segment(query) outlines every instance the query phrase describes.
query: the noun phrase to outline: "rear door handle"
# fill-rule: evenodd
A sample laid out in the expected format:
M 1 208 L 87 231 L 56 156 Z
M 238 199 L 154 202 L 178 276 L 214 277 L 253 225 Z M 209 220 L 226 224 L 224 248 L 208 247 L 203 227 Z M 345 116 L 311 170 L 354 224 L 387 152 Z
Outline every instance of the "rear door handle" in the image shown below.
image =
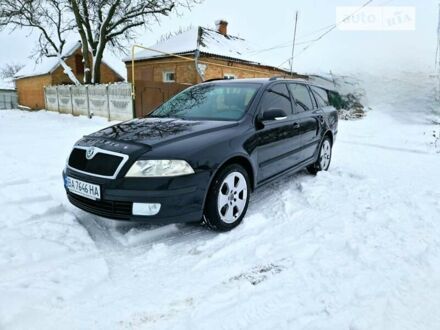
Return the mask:
M 321 124 L 324 123 L 324 117 L 322 115 L 318 115 L 318 118 Z
M 300 124 L 296 122 L 293 124 L 293 128 L 296 129 L 300 128 Z

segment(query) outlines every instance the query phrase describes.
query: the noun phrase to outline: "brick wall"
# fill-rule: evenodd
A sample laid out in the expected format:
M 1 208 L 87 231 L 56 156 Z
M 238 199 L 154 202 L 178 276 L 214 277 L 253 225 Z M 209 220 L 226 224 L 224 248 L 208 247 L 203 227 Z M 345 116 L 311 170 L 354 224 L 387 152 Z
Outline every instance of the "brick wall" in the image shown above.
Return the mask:
M 72 68 L 73 72 L 79 81 L 83 83 L 84 77 L 82 70 L 81 72 L 82 66 L 78 68 L 78 61 L 75 56 L 79 56 L 79 61 L 82 61 L 81 49 L 78 49 L 74 54 L 65 60 L 66 64 L 71 68 Z M 101 83 L 107 83 L 123 81 L 120 77 L 116 74 L 103 62 L 101 65 Z M 72 82 L 69 78 L 64 72 L 63 66 L 59 66 L 52 74 L 53 76 L 53 80 L 52 84 L 55 85 L 68 84 L 72 84 Z
M 232 61 L 223 60 L 215 59 L 208 57 L 201 57 L 200 60 L 202 62 L 207 61 L 205 62 L 215 63 L 215 64 L 207 64 L 205 75 L 205 80 L 219 78 L 223 78 L 225 74 L 234 75 L 237 79 L 246 78 L 266 78 L 279 75 L 284 75 L 286 72 L 279 70 L 262 66 L 239 63 Z M 224 65 L 220 66 L 215 65 L 216 64 Z M 228 67 L 222 67 L 225 65 Z
M 175 77 L 176 83 L 185 84 L 194 84 L 200 82 L 197 72 L 196 73 L 194 62 L 190 62 L 175 58 L 160 59 L 143 61 L 137 61 L 135 64 L 135 77 L 136 81 L 144 81 L 163 82 L 163 73 L 167 71 L 171 71 L 175 72 Z M 213 64 L 208 63 L 205 73 L 205 80 L 217 78 L 223 78 L 225 74 L 233 75 L 237 78 L 262 78 L 280 75 L 285 75 L 284 71 L 279 70 L 262 66 L 239 63 L 222 59 L 215 59 L 211 57 L 202 56 L 200 59 L 201 62 L 209 62 Z M 131 62 L 126 63 L 128 76 L 128 81 L 131 81 Z M 218 66 L 214 64 L 222 64 L 223 66 Z M 225 65 L 229 67 L 223 67 Z
M 51 74 L 29 77 L 16 80 L 16 87 L 18 95 L 18 103 L 33 109 L 43 109 L 45 105 L 44 98 L 44 87 L 54 85 L 72 84 L 72 82 L 64 72 L 63 66 L 60 66 Z M 79 49 L 71 56 L 65 60 L 66 64 L 69 65 L 80 82 L 83 82 L 83 73 L 78 73 L 80 62 L 82 61 L 81 50 Z M 124 81 L 103 62 L 101 65 L 101 82 L 105 83 Z M 75 56 L 79 55 L 80 59 L 76 60 Z
M 177 58 L 175 59 L 162 59 L 147 61 L 135 62 L 135 77 L 136 81 L 163 82 L 163 73 L 167 71 L 171 71 L 175 72 L 176 83 L 183 84 L 193 84 L 197 83 L 197 73 L 194 66 L 194 62 L 185 61 Z M 131 63 L 127 63 L 127 71 L 128 81 L 131 81 Z
M 50 74 L 45 75 L 31 77 L 16 80 L 16 86 L 18 97 L 18 104 L 21 105 L 26 106 L 32 109 L 42 109 L 45 107 L 44 96 L 44 86 L 52 85 L 52 78 Z

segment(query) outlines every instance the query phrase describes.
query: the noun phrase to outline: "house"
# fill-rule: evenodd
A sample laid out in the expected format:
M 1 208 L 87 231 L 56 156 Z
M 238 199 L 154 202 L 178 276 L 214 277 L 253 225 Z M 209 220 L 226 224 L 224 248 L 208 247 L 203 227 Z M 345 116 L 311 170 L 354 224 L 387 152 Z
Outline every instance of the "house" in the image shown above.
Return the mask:
M 0 110 L 7 109 L 13 109 L 17 107 L 17 94 L 13 82 L 8 80 L 0 80 Z
M 146 115 L 163 102 L 178 92 L 191 85 L 207 80 L 221 78 L 248 78 L 280 76 L 290 74 L 285 70 L 250 59 L 256 51 L 245 39 L 227 34 L 228 22 L 221 20 L 216 22 L 216 30 L 202 27 L 191 28 L 147 48 L 150 49 L 137 52 L 134 56 L 134 79 L 136 94 L 135 107 L 137 117 Z M 132 60 L 130 56 L 122 60 L 126 63 L 128 80 L 132 82 Z M 194 61 L 172 55 L 178 55 L 193 59 L 197 58 L 198 67 Z M 294 77 L 300 77 L 296 73 Z
M 18 97 L 18 101 L 19 105 L 27 107 L 31 109 L 41 109 L 45 107 L 44 90 L 44 86 L 50 86 L 66 84 L 73 84 L 56 57 L 44 58 L 40 63 L 30 63 L 20 70 L 15 76 L 15 81 Z M 75 42 L 66 47 L 62 57 L 67 65 L 71 68 L 73 73 L 79 81 L 83 81 L 84 75 L 84 66 L 80 42 Z M 110 66 L 104 57 L 101 67 L 101 83 L 107 83 L 124 81 L 124 73 L 118 72 L 114 65 Z

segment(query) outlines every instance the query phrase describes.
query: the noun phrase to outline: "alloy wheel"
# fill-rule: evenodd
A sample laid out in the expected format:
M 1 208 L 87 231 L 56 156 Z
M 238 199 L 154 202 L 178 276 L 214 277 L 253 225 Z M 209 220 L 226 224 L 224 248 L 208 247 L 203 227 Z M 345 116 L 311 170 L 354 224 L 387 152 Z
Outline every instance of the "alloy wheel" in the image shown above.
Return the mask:
M 241 215 L 245 209 L 248 196 L 246 178 L 239 172 L 232 172 L 227 175 L 220 186 L 220 190 L 218 195 L 218 199 L 217 203 L 218 207 L 218 212 L 222 221 L 229 224 L 235 222 Z
M 321 170 L 327 170 L 329 166 L 331 157 L 331 148 L 330 141 L 326 139 L 323 143 L 321 147 L 320 156 L 320 164 Z

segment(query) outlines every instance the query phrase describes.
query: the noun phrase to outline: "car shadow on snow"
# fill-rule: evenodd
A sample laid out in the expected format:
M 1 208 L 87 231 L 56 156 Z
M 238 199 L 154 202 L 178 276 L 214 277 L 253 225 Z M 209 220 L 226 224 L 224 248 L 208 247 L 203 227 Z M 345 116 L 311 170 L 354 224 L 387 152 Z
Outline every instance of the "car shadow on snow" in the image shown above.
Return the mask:
M 89 235 L 96 243 L 98 247 L 127 247 L 142 246 L 159 243 L 165 243 L 176 244 L 184 241 L 207 240 L 217 237 L 219 233 L 210 230 L 204 224 L 198 223 L 177 224 L 163 225 L 154 225 L 142 222 L 133 222 L 112 220 L 90 214 L 75 208 L 74 213 L 76 219 L 87 231 Z M 301 194 L 302 184 L 312 177 L 305 170 L 281 178 L 256 190 L 251 194 L 249 207 L 244 222 L 252 215 L 260 213 L 264 210 L 276 208 L 279 201 L 278 196 L 293 187 Z M 236 229 L 231 231 L 232 235 L 240 226 Z

